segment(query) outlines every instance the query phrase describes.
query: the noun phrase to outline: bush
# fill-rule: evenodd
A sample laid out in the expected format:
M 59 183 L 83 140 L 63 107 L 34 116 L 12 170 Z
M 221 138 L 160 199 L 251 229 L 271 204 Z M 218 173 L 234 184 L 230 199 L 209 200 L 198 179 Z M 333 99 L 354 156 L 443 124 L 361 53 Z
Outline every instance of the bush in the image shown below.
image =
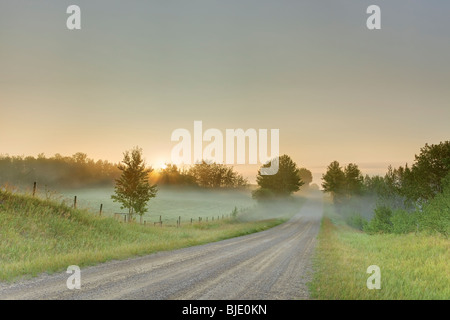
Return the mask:
M 392 211 L 389 207 L 383 206 L 378 206 L 375 210 L 375 215 L 372 220 L 363 227 L 364 231 L 370 234 L 379 233 L 388 233 L 392 232 L 392 224 L 391 220 L 392 215 Z
M 268 189 L 264 188 L 260 188 L 253 191 L 252 192 L 252 198 L 259 201 L 264 201 L 271 200 L 276 197 L 275 196 L 274 192 Z
M 348 225 L 359 230 L 364 230 L 365 227 L 368 223 L 369 222 L 358 213 L 353 213 L 353 214 L 348 217 L 347 216 L 346 222 Z
M 392 232 L 398 234 L 404 234 L 412 232 L 417 231 L 418 221 L 418 216 L 416 212 L 408 212 L 404 210 L 395 210 L 390 220 L 392 224 Z

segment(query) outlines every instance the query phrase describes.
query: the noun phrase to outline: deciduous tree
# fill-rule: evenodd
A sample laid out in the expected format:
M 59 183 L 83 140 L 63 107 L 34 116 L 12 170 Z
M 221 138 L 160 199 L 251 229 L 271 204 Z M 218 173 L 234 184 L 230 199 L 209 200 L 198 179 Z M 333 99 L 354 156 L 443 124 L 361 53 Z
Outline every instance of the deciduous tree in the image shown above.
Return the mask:
M 118 167 L 122 172 L 120 178 L 116 179 L 115 194 L 111 196 L 114 202 L 119 202 L 122 209 L 128 209 L 129 222 L 135 213 L 141 216 L 148 211 L 147 204 L 150 199 L 156 196 L 157 190 L 157 185 L 150 185 L 148 178 L 148 174 L 154 169 L 147 168 L 142 155 L 142 149 L 137 147 L 129 151 L 125 151 L 122 163 Z

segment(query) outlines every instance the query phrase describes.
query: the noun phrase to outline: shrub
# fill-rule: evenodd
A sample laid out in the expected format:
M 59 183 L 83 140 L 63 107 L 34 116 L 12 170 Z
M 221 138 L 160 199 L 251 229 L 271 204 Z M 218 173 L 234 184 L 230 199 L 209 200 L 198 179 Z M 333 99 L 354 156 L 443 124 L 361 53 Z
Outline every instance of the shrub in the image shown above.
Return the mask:
M 370 234 L 379 233 L 388 233 L 392 232 L 392 223 L 390 219 L 392 215 L 392 211 L 389 207 L 383 206 L 378 206 L 375 210 L 375 215 L 372 220 L 363 227 L 364 231 Z
M 252 198 L 258 201 L 265 201 L 272 200 L 275 196 L 274 192 L 266 188 L 260 188 L 253 191 L 252 192 Z
M 362 217 L 360 213 L 354 213 L 347 217 L 346 222 L 348 225 L 359 230 L 364 230 L 365 226 L 369 223 L 368 222 L 365 218 Z

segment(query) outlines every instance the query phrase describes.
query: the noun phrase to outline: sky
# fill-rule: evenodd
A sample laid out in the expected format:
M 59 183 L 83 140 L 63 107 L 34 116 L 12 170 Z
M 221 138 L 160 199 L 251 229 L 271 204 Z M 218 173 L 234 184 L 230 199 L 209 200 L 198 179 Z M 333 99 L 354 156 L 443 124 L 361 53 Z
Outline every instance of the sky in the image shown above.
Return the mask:
M 90 158 L 120 162 L 124 151 L 137 146 L 142 147 L 147 163 L 157 167 L 170 160 L 171 150 L 177 143 L 171 141 L 171 133 L 180 127 L 193 131 L 194 121 L 203 121 L 203 129 L 280 129 L 280 154 L 289 154 L 299 166 L 311 169 L 316 184 L 329 163 L 336 159 L 342 164 L 357 163 L 364 174 L 384 174 L 389 164 L 396 166 L 412 162 L 425 143 L 437 143 L 450 139 L 450 18 L 450 2 L 443 0 L 354 1 L 346 0 L 255 0 L 87 1 L 83 0 L 49 1 L 0 0 L 0 154 L 21 155 L 87 153 Z M 373 3 L 381 7 L 381 30 L 368 30 L 366 8 Z M 81 30 L 68 30 L 66 9 L 71 3 L 81 7 Z M 236 169 L 253 181 L 259 166 L 235 165 Z

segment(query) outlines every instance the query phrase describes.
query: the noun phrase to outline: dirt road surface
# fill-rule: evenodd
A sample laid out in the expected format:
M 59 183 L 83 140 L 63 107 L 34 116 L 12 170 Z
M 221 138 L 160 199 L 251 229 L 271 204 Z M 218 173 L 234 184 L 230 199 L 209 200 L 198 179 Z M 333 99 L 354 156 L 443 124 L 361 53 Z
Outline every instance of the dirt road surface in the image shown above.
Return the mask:
M 163 299 L 216 299 L 220 300 L 243 299 L 263 300 L 268 299 L 309 299 L 307 284 L 311 276 L 311 258 L 320 224 L 322 213 L 322 199 L 309 199 L 292 219 L 281 225 L 262 232 L 213 243 L 166 252 L 162 252 L 120 261 L 113 261 L 81 269 L 81 289 L 68 290 L 66 283 L 70 275 L 65 272 L 49 275 L 43 275 L 33 279 L 11 284 L 0 284 L 0 299 L 148 299 L 152 300 Z

